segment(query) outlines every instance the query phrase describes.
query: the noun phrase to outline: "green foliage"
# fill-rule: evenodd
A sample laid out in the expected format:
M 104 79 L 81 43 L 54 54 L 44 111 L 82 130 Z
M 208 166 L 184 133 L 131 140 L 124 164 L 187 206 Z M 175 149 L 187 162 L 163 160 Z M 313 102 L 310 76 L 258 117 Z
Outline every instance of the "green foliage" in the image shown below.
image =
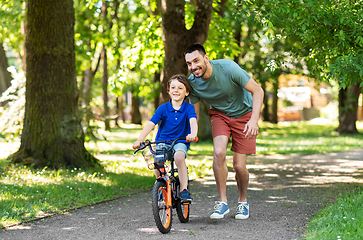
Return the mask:
M 164 51 L 163 47 L 163 43 L 161 37 L 161 17 L 152 15 L 143 22 L 138 29 L 132 46 L 125 49 L 123 56 L 123 66 L 126 67 L 127 66 L 132 69 L 139 65 L 140 69 L 146 69 L 152 73 L 159 71 L 163 64 Z
M 212 20 L 209 27 L 208 38 L 205 44 L 204 44 L 209 56 L 211 59 L 224 58 L 229 58 L 233 59 L 236 56 L 238 56 L 241 50 L 237 41 L 234 37 L 233 30 L 233 26 L 228 18 L 220 16 L 217 12 L 212 12 Z
M 125 48 L 122 53 L 122 60 L 120 68 L 117 72 L 117 74 L 110 78 L 110 82 L 113 92 L 117 95 L 121 92 L 129 91 L 133 94 L 147 99 L 151 99 L 159 94 L 161 84 L 152 82 L 150 73 L 159 72 L 163 64 L 163 59 L 164 55 L 163 44 L 161 38 L 161 20 L 159 16 L 152 15 L 140 24 L 137 30 L 136 35 L 133 39 L 133 42 L 131 46 Z
M 289 41 L 301 39 L 302 45 L 296 47 L 294 51 L 296 56 L 304 57 L 308 64 L 309 69 L 315 76 L 328 80 L 332 78 L 338 80 L 340 88 L 344 88 L 349 85 L 355 82 L 361 83 L 363 76 L 362 62 L 363 56 L 363 46 L 362 42 L 363 30 L 363 9 L 359 0 L 342 0 L 338 1 L 326 0 L 318 2 L 314 0 L 306 0 L 302 1 L 298 0 L 266 0 L 258 10 L 265 18 L 264 25 L 273 30 L 282 29 L 279 33 L 274 33 L 284 35 Z
M 21 32 L 21 24 L 25 19 L 25 10 L 22 9 L 25 4 L 26 0 L 2 0 L 0 7 L 0 42 L 5 42 L 9 46 L 10 46 L 18 52 L 22 52 L 23 45 L 20 43 L 24 43 L 25 37 Z

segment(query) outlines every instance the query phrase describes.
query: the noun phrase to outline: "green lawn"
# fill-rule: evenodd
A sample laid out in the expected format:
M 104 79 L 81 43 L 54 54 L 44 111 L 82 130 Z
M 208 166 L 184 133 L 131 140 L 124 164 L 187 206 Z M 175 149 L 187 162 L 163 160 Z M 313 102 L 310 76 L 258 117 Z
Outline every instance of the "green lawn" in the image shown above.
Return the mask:
M 4 149 L 0 154 L 0 214 L 0 226 L 4 227 L 51 214 L 60 213 L 72 209 L 108 200 L 135 193 L 139 189 L 150 189 L 154 182 L 154 173 L 146 168 L 142 157 L 133 155 L 132 144 L 136 139 L 142 128 L 136 125 L 125 124 L 111 132 L 99 131 L 96 135 L 103 140 L 86 142 L 86 146 L 88 150 L 101 160 L 103 169 L 62 169 L 56 170 L 46 169 L 34 169 L 22 166 L 9 165 L 5 157 L 18 148 L 19 142 L 8 142 L 0 141 L 0 149 Z M 281 154 L 300 153 L 304 154 L 333 152 L 351 150 L 363 147 L 363 135 L 339 136 L 334 130 L 338 124 L 326 125 L 314 125 L 303 122 L 284 122 L 277 125 L 265 123 L 260 123 L 260 132 L 257 142 L 257 154 Z M 212 173 L 211 164 L 211 157 L 213 153 L 212 141 L 205 141 L 196 143 L 192 143 L 188 161 L 191 180 L 199 178 Z M 311 237 L 315 231 L 313 227 L 319 226 L 319 219 L 309 229 Z M 358 129 L 363 133 L 363 122 L 358 122 Z M 362 196 L 352 194 L 350 202 Z M 345 217 L 360 219 L 356 216 L 346 215 Z M 356 226 L 363 226 L 363 221 L 359 221 Z M 322 217 L 328 215 L 329 208 L 326 213 L 322 213 Z M 353 229 L 347 232 L 353 233 Z M 232 154 L 229 150 L 228 154 Z

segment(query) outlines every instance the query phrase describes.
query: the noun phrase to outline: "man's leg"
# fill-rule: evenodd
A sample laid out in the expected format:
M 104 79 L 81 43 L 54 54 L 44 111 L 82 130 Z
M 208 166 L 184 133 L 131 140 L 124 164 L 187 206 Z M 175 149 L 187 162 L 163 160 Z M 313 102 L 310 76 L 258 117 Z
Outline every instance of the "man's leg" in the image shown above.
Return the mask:
M 221 135 L 220 136 L 216 136 L 213 141 L 214 143 L 214 148 L 213 169 L 216 183 L 218 192 L 219 192 L 220 197 L 220 201 L 227 203 L 226 190 L 226 185 L 228 173 L 228 169 L 226 163 L 226 155 L 228 143 L 229 140 L 227 136 Z
M 233 157 L 233 165 L 235 172 L 235 177 L 237 184 L 239 192 L 239 197 L 238 202 L 247 202 L 247 191 L 249 180 L 249 172 L 246 165 L 247 159 L 247 154 L 243 154 L 234 152 Z

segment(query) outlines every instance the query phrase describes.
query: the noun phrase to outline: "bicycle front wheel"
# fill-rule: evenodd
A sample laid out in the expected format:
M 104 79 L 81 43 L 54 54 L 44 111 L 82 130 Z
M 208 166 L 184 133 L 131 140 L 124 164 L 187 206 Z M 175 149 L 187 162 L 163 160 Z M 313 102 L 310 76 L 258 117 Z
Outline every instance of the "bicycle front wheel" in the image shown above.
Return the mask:
M 156 182 L 154 186 L 153 185 L 152 198 L 152 206 L 154 219 L 157 227 L 161 233 L 166 234 L 164 233 L 169 233 L 172 225 L 172 208 L 166 206 L 167 190 L 167 186 L 165 182 Z

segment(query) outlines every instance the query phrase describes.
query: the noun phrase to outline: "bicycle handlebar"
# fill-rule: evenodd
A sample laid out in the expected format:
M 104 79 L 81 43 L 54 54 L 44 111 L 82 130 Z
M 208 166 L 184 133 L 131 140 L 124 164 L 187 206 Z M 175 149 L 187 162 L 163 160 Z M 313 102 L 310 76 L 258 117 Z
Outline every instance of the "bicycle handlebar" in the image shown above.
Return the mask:
M 186 140 L 184 141 L 190 142 L 185 138 L 187 137 L 180 137 L 173 140 L 169 140 L 159 141 L 152 142 L 148 140 L 144 141 L 146 142 L 141 142 L 139 146 L 140 147 L 135 150 L 137 151 L 134 151 L 134 154 L 139 151 L 144 149 L 145 148 L 149 146 L 151 146 L 151 144 L 156 144 L 161 143 L 172 142 L 171 145 L 173 147 L 177 141 L 182 140 Z M 194 140 L 191 140 L 197 142 L 198 140 L 198 136 L 197 138 L 196 136 Z M 133 145 L 133 149 L 135 149 L 134 147 Z

